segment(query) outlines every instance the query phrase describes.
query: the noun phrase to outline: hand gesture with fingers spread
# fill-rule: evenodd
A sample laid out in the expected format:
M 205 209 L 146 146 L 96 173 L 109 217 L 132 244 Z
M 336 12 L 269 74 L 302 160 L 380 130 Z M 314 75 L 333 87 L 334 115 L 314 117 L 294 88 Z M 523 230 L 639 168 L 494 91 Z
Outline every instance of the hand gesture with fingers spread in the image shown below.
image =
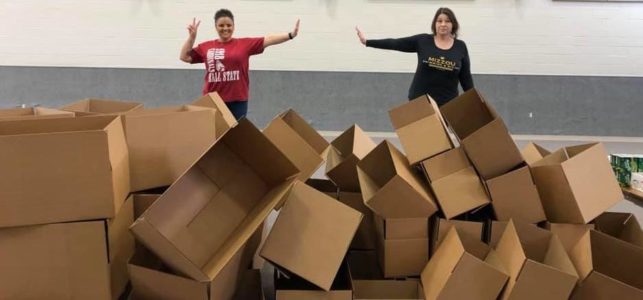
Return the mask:
M 196 37 L 197 31 L 200 24 L 200 20 L 197 22 L 196 18 L 193 18 L 193 22 L 192 23 L 188 25 L 187 29 L 189 33 L 189 37 L 192 39 L 195 39 Z
M 366 39 L 362 31 L 356 26 L 355 29 L 356 29 L 357 35 L 360 41 L 363 45 L 366 45 Z

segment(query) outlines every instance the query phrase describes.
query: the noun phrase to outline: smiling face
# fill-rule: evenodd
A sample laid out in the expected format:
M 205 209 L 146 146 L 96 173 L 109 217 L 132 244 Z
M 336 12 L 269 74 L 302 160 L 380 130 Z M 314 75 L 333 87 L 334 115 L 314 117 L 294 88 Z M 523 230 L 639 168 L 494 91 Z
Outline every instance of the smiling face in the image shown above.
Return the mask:
M 451 35 L 453 30 L 453 24 L 450 18 L 445 14 L 440 14 L 437 18 L 434 25 L 435 30 L 437 35 Z
M 458 34 L 459 26 L 458 22 L 453 11 L 446 7 L 442 7 L 437 10 L 432 22 L 431 27 L 432 32 L 437 36 L 443 36 L 441 37 L 451 36 L 457 38 Z
M 215 27 L 221 41 L 225 42 L 230 40 L 232 37 L 234 30 L 234 21 L 229 17 L 224 17 L 226 16 L 218 18 L 215 22 Z

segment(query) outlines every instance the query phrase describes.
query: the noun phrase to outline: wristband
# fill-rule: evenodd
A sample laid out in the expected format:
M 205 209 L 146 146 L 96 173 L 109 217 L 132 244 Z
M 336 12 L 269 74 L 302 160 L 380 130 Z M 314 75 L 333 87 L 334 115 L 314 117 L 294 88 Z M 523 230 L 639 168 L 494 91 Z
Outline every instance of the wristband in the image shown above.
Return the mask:
M 291 32 L 288 32 L 288 36 L 290 40 L 291 39 L 292 41 L 293 37 Z

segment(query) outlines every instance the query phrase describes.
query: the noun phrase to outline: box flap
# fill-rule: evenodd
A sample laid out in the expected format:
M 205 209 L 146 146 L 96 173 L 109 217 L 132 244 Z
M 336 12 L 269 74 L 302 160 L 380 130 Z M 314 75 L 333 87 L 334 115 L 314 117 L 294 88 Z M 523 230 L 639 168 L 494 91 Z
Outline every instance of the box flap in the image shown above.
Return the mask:
M 421 289 L 419 281 L 413 280 L 352 280 L 354 300 L 380 299 L 399 300 L 408 299 L 424 299 L 424 295 L 420 293 Z
M 311 125 L 292 109 L 290 109 L 284 113 L 282 117 L 284 121 L 316 151 L 319 155 L 323 157 L 326 155 L 323 155 L 330 145 L 328 141 L 319 134 Z
M 464 247 L 455 228 L 451 228 L 442 242 L 421 273 L 421 279 L 426 299 L 437 299 L 446 285 L 452 273 L 465 253 Z
M 109 99 L 87 98 L 64 106 L 60 109 L 69 111 L 94 114 L 105 114 L 122 113 L 137 110 L 143 108 L 143 104 L 139 102 L 119 100 Z
M 396 130 L 402 146 L 406 153 L 409 162 L 413 165 L 435 155 L 453 148 L 453 145 L 445 129 L 437 116 L 431 116 Z
M 464 236 L 468 236 L 461 242 L 465 243 L 464 248 L 473 253 L 475 257 L 480 257 L 484 258 L 489 250 L 488 247 L 480 245 L 483 232 L 483 228 L 484 224 L 481 222 L 476 222 L 456 220 L 437 219 L 436 226 L 438 230 L 432 234 L 436 235 L 433 240 L 434 242 L 432 246 L 432 253 L 434 253 L 437 249 L 448 232 L 453 227 L 455 227 L 461 237 Z
M 72 112 L 64 111 L 55 109 L 40 107 L 34 107 L 32 108 L 18 108 L 0 109 L 0 120 L 4 121 L 7 120 L 16 120 L 31 119 L 50 118 L 73 117 L 76 115 Z
M 471 166 L 471 165 L 463 149 L 461 148 L 457 148 L 450 150 L 422 162 L 426 176 L 429 180 L 431 182 L 435 181 L 454 173 Z
M 628 243 L 597 231 L 591 230 L 589 233 L 591 244 L 591 252 L 594 271 L 610 277 L 632 286 L 641 290 L 643 289 L 643 278 L 640 273 L 643 268 L 643 248 Z
M 524 222 L 531 223 L 537 223 L 546 220 L 545 213 L 537 190 L 528 167 L 523 167 L 500 176 L 486 181 L 495 213 L 498 220 L 508 220 L 511 218 Z
M 544 227 L 549 230 L 553 233 L 557 235 L 559 240 L 563 246 L 567 253 L 571 254 L 572 249 L 578 242 L 582 238 L 585 233 L 594 228 L 594 224 L 571 224 L 551 223 L 547 222 Z
M 479 178 L 472 167 L 467 167 L 431 183 L 434 192 L 441 209 L 447 219 L 450 219 L 491 202 Z
M 195 100 L 191 104 L 193 105 L 212 108 L 216 109 L 222 116 L 229 127 L 234 127 L 237 123 L 236 119 L 227 106 L 221 97 L 219 96 L 217 92 L 211 92 Z
M 384 219 L 384 229 L 385 239 L 406 239 L 429 238 L 429 218 L 392 218 L 390 219 Z
M 538 161 L 551 153 L 551 152 L 539 145 L 532 142 L 529 142 L 528 144 L 523 147 L 523 149 L 521 149 L 521 153 L 526 163 L 530 165 Z
M 571 299 L 643 299 L 643 290 L 626 284 L 597 272 L 592 272 L 574 292 Z
M 530 169 L 539 194 L 543 208 L 547 218 L 550 222 L 563 223 L 571 223 L 584 224 L 583 218 L 579 210 L 578 204 L 575 199 L 564 172 L 560 165 L 546 165 L 548 158 L 553 158 L 561 152 L 556 152 L 538 162 Z
M 482 95 L 475 89 L 470 89 L 442 106 L 440 110 L 447 122 L 453 129 L 458 138 L 462 140 L 466 138 L 495 119 L 495 117 L 488 107 Z
M 424 118 L 434 115 L 436 112 L 430 103 L 426 94 L 397 106 L 390 110 L 389 111 L 389 116 L 392 124 L 395 129 L 399 129 L 403 127 L 407 126 Z
M 641 247 L 643 247 L 643 231 L 635 215 L 629 213 L 605 212 L 593 221 L 598 231 L 602 232 Z
M 359 192 L 360 188 L 356 168 L 357 162 L 367 155 L 376 145 L 357 125 L 353 125 L 332 141 L 331 146 L 328 152 L 326 167 L 326 174 L 342 191 Z

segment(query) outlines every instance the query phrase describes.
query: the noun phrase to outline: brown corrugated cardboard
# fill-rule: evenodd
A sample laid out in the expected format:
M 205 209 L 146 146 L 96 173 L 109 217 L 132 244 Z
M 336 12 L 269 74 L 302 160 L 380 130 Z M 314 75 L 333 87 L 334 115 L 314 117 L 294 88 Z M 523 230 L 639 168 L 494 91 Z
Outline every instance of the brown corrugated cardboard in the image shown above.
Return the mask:
M 362 195 L 361 193 L 345 192 L 340 191 L 337 198 L 341 202 L 354 209 L 362 213 L 363 217 L 357 231 L 349 248 L 359 250 L 374 250 L 376 246 L 376 233 L 374 225 L 373 211 L 364 204 Z
M 522 156 L 510 135 L 503 121 L 491 106 L 476 89 L 470 89 L 441 107 L 442 114 L 455 133 L 471 161 L 482 178 L 486 180 L 503 174 L 514 168 L 523 162 Z
M 132 225 L 131 229 L 138 240 L 151 250 L 178 273 L 202 282 L 211 282 L 210 293 L 214 299 L 229 299 L 235 290 L 238 276 L 245 267 L 240 260 L 243 247 L 250 238 L 261 226 L 271 210 L 282 202 L 298 172 L 295 166 L 247 119 L 242 119 L 237 126 L 231 129 L 219 140 Z
M 196 106 L 186 105 L 187 106 L 167 107 L 133 112 L 122 116 L 124 124 L 130 159 L 130 169 L 131 191 L 138 191 L 170 185 L 192 165 L 212 144 L 216 139 L 215 123 L 216 118 L 220 117 L 214 109 Z
M 329 143 L 297 113 L 294 110 L 290 109 L 278 115 L 270 122 L 263 132 L 295 165 L 300 171 L 299 180 L 304 181 L 310 178 L 321 165 L 326 157 L 329 147 Z
M 349 269 L 351 277 L 351 280 L 377 280 L 384 279 L 383 273 L 379 265 L 376 251 L 370 250 L 351 250 L 346 254 L 346 259 Z
M 256 269 L 245 270 L 241 280 L 240 285 L 232 299 L 234 300 L 264 300 L 264 293 L 262 285 L 260 270 Z
M 476 242 L 482 241 L 484 225 L 482 222 L 477 222 L 457 220 L 448 220 L 437 218 L 433 222 L 433 228 L 431 234 L 432 235 L 430 248 L 431 250 L 431 254 L 435 253 L 440 244 L 451 228 L 455 227 L 459 234 L 471 237 L 462 242 L 467 242 L 471 240 Z M 474 254 L 476 257 L 484 257 L 488 249 L 483 248 L 483 252 Z M 471 246 L 470 250 L 476 250 L 477 248 Z
M 575 268 L 557 236 L 548 231 L 531 224 L 516 222 L 510 220 L 495 249 L 490 252 L 485 261 L 506 272 L 510 277 L 501 297 L 503 299 L 568 299 L 577 282 L 578 278 Z
M 339 188 L 331 181 L 327 179 L 312 178 L 305 181 L 306 184 L 321 192 L 322 192 L 331 197 L 335 199 L 339 198 Z
M 428 95 L 424 95 L 398 106 L 389 111 L 389 116 L 399 138 L 410 164 L 413 165 L 440 153 L 453 148 L 453 144 L 446 129 L 438 108 L 433 101 Z
M 428 218 L 387 219 L 385 220 L 375 214 L 374 218 L 377 236 L 376 250 L 379 264 L 385 278 L 396 278 L 419 275 L 429 258 L 429 241 Z
M 490 200 L 479 177 L 469 162 L 464 151 L 460 148 L 456 148 L 443 153 L 426 160 L 421 163 L 425 176 L 429 181 L 441 210 L 445 215 L 448 220 L 469 211 L 488 204 Z
M 275 300 L 299 300 L 303 299 L 310 300 L 352 300 L 352 287 L 350 277 L 346 263 L 342 263 L 341 267 L 332 283 L 330 290 L 326 291 L 321 290 L 316 286 L 305 280 L 299 277 L 294 275 L 289 278 L 275 270 L 274 278 L 275 286 Z
M 82 117 L 83 116 L 101 115 L 110 114 L 122 114 L 138 110 L 143 109 L 143 104 L 139 102 L 108 99 L 102 99 L 88 98 L 71 103 L 70 103 L 60 108 L 61 110 L 74 112 L 76 116 Z
M 501 292 L 508 278 L 501 270 L 483 261 L 486 257 L 477 257 L 472 253 L 484 253 L 479 250 L 470 251 L 467 249 L 488 249 L 488 246 L 481 242 L 474 241 L 466 242 L 462 240 L 472 239 L 466 235 L 460 235 L 454 226 L 449 231 L 443 241 L 422 272 L 421 279 L 424 291 L 425 299 L 429 300 L 436 299 L 496 299 Z
M 487 244 L 493 248 L 495 248 L 505 230 L 506 226 L 508 225 L 508 221 L 491 221 L 489 224 L 489 243 Z
M 579 241 L 573 248 L 570 256 L 575 265 L 582 280 L 579 286 L 574 292 L 571 299 L 643 299 L 643 278 L 640 273 L 643 268 L 643 248 L 637 246 L 600 232 L 592 230 L 585 233 Z
M 594 224 L 572 224 L 554 223 L 546 222 L 544 225 L 545 228 L 549 230 L 553 233 L 557 235 L 563 246 L 568 253 L 571 253 L 571 249 L 574 247 L 587 231 L 594 229 Z M 504 226 L 503 229 L 504 232 Z
M 428 217 L 437 211 L 437 207 L 431 194 L 411 168 L 408 161 L 398 149 L 388 141 L 383 141 L 357 164 L 357 170 L 361 191 L 366 205 L 383 218 L 415 218 Z
M 567 223 L 586 224 L 624 198 L 620 188 L 616 180 L 608 160 L 606 151 L 601 143 L 594 143 L 562 148 L 532 165 L 532 175 L 537 186 L 548 221 L 556 223 Z
M 116 116 L 105 116 L 101 117 L 0 121 L 0 196 L 0 227 L 53 223 L 58 222 L 110 218 L 114 217 L 129 193 L 129 162 L 127 148 L 120 118 Z
M 133 252 L 133 240 L 126 228 L 132 221 L 133 209 L 131 198 L 122 207 L 115 219 L 107 221 L 102 220 L 17 227 L 0 229 L 0 284 L 0 298 L 5 299 L 116 299 L 124 290 L 128 280 L 125 268 L 127 260 Z
M 342 191 L 353 192 L 360 192 L 360 187 L 356 167 L 357 163 L 371 151 L 376 145 L 369 136 L 365 134 L 359 126 L 353 125 L 332 141 L 328 153 L 325 170 L 327 177 L 333 181 Z
M 595 224 L 596 230 L 607 234 L 643 248 L 643 231 L 638 221 L 634 215 L 630 213 L 609 212 L 605 212 L 595 219 L 593 223 Z
M 486 181 L 486 183 L 492 202 L 492 206 L 497 219 L 501 221 L 507 221 L 510 219 L 528 223 L 536 223 L 547 220 L 545 215 L 536 186 L 534 183 L 528 166 L 527 165 L 502 175 Z
M 67 118 L 76 116 L 73 112 L 64 111 L 55 109 L 40 107 L 35 107 L 31 108 L 22 108 L 0 109 L 0 121 L 15 120 L 41 119 L 54 118 Z
M 136 219 L 142 215 L 161 195 L 162 194 L 132 194 L 133 198 L 134 206 L 134 219 Z
M 322 289 L 329 291 L 355 233 L 360 223 L 362 217 L 360 213 L 299 181 L 294 184 L 260 252 L 260 256 L 279 268 L 295 274 Z
M 191 103 L 192 105 L 211 108 L 215 109 L 220 118 L 216 118 L 216 123 L 215 125 L 217 134 L 215 136 L 220 137 L 226 132 L 237 124 L 237 120 L 231 112 L 221 97 L 215 92 L 204 95 Z
M 528 165 L 531 165 L 541 159 L 550 154 L 551 152 L 539 145 L 532 142 L 529 142 L 522 150 L 521 148 L 521 153 L 525 161 Z
M 371 299 L 384 300 L 421 299 L 424 299 L 424 294 L 420 282 L 416 280 L 352 280 L 354 300 L 367 300 Z

